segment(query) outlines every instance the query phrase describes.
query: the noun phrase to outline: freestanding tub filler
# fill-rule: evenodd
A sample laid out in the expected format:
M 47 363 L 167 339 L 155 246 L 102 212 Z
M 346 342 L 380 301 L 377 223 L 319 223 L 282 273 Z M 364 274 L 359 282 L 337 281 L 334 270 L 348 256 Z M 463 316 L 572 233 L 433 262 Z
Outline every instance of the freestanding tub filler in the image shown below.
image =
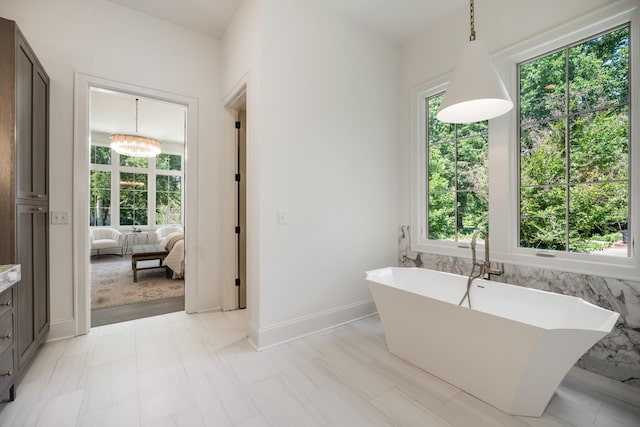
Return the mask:
M 390 352 L 511 415 L 541 416 L 556 389 L 568 371 L 587 350 L 612 330 L 620 314 L 591 304 L 579 298 L 480 279 L 473 281 L 470 291 L 472 305 L 470 310 L 467 299 L 462 306 L 458 305 L 466 290 L 467 277 L 420 268 L 399 268 L 389 267 L 367 272 L 367 280 L 381 319 L 388 347 Z

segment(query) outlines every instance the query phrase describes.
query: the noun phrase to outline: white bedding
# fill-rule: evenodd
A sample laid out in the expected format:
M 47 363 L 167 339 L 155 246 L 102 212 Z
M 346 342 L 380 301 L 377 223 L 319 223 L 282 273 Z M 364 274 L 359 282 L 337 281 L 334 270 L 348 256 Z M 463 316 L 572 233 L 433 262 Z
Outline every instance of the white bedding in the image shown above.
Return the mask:
M 184 274 L 184 238 L 176 241 L 169 253 L 165 258 L 163 265 L 168 266 L 173 272 L 173 279 L 183 278 Z

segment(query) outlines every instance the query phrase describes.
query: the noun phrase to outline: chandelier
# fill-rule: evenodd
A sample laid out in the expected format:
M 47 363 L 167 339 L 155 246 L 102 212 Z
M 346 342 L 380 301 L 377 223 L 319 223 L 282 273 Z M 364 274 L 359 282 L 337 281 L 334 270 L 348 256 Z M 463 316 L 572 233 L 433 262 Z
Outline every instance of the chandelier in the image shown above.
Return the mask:
M 120 154 L 135 157 L 154 157 L 161 153 L 161 146 L 159 142 L 152 138 L 138 134 L 138 107 L 139 99 L 136 97 L 136 109 L 135 130 L 135 134 L 128 134 L 120 133 L 111 135 L 110 148 Z

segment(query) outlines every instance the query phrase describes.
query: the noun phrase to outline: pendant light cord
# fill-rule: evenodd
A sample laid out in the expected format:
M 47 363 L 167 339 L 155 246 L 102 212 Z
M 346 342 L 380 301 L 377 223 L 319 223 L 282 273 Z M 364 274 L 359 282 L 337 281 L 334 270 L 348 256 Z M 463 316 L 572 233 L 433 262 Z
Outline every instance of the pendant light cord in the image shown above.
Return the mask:
M 135 133 L 138 134 L 138 104 L 139 100 L 140 99 L 136 98 L 136 112 L 135 129 Z
M 471 32 L 470 34 L 469 41 L 475 41 L 476 37 L 475 29 L 474 24 L 474 0 L 470 0 L 470 26 Z

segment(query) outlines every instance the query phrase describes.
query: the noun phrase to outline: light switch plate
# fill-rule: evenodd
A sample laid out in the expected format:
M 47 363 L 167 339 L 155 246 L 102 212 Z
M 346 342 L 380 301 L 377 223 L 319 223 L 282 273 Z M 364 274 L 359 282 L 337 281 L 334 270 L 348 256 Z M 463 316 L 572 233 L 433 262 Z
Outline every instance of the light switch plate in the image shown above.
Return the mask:
M 281 209 L 277 211 L 277 219 L 278 225 L 286 225 L 288 222 L 288 215 L 286 210 L 283 210 Z
M 54 224 L 69 224 L 69 212 L 67 211 L 52 211 L 51 214 L 51 223 Z

